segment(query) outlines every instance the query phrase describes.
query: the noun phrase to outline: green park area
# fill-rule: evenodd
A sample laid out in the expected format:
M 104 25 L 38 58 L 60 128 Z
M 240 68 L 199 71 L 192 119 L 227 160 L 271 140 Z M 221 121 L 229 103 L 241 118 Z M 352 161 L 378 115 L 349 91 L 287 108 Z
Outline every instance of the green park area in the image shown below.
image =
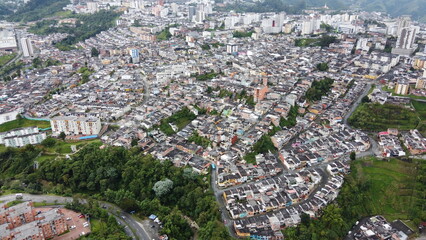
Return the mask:
M 199 135 L 197 131 L 194 131 L 190 137 L 188 139 L 189 142 L 192 142 L 198 145 L 204 147 L 202 148 L 207 148 L 211 143 L 211 141 L 205 137 Z
M 308 101 L 316 101 L 321 100 L 322 96 L 323 96 L 327 95 L 328 91 L 329 93 L 334 82 L 334 80 L 329 78 L 325 78 L 319 81 L 314 81 L 311 86 L 306 93 L 305 96 Z
M 419 122 L 419 113 L 408 108 L 403 106 L 392 104 L 367 103 L 362 103 L 348 119 L 348 123 L 354 127 L 357 128 L 370 131 L 383 131 L 389 128 L 395 128 L 401 130 L 407 130 L 414 129 L 418 126 Z
M 254 32 L 249 31 L 249 32 L 236 31 L 233 33 L 233 37 L 236 38 L 242 38 L 251 37 L 253 33 Z
M 262 153 L 264 154 L 270 152 L 276 152 L 277 150 L 273 144 L 273 143 L 270 136 L 266 134 L 267 135 L 263 135 L 254 145 L 253 144 L 252 151 L 248 153 L 244 156 L 244 160 L 248 163 L 256 164 L 256 161 L 255 156 Z
M 4 123 L 0 125 L 0 132 L 2 132 L 9 131 L 13 129 L 26 127 L 37 126 L 37 127 L 42 129 L 49 128 L 50 126 L 50 122 L 48 121 L 43 121 L 31 120 L 22 118 L 18 118 L 18 119 Z
M 177 112 L 171 116 L 167 118 L 163 119 L 158 127 L 162 132 L 169 136 L 175 134 L 175 132 L 169 124 L 173 124 L 177 126 L 178 130 L 182 129 L 193 120 L 196 118 L 196 115 L 190 111 L 187 107 L 184 107 L 183 109 Z
M 376 215 L 383 215 L 389 222 L 397 219 L 401 220 L 416 231 L 418 224 L 426 220 L 426 213 L 424 210 L 426 206 L 426 161 L 411 159 L 407 162 L 397 159 L 380 160 L 373 157 L 369 157 L 353 161 L 351 165 L 351 173 L 345 177 L 345 182 L 335 202 L 329 205 L 323 209 L 321 215 L 318 219 L 312 220 L 302 215 L 302 224 L 296 227 L 287 228 L 283 231 L 286 239 L 292 240 L 311 239 L 343 239 L 351 229 L 355 222 L 364 217 Z
M 0 56 L 0 67 L 4 66 L 7 63 L 13 59 L 16 55 L 16 53 L 12 53 L 14 54 L 9 54 Z
M 420 120 L 419 124 L 418 124 L 417 128 L 423 136 L 426 136 L 426 102 L 423 102 L 412 100 L 412 105 L 414 108 Z
M 417 203 L 424 201 L 424 197 L 419 188 L 423 186 L 419 186 L 422 175 L 424 179 L 426 163 L 420 161 L 406 162 L 396 159 L 392 159 L 385 161 L 374 158 L 366 158 L 355 162 L 352 167 L 356 169 L 357 176 L 351 175 L 357 180 L 361 182 L 366 182 L 369 186 L 364 193 L 371 200 L 364 203 L 371 210 L 373 214 L 379 214 L 385 216 L 390 222 L 397 219 L 406 220 L 414 220 L 419 224 L 419 220 L 416 211 L 422 212 Z M 423 211 L 423 218 L 426 217 Z
M 327 47 L 332 43 L 336 41 L 336 37 L 327 35 L 323 35 L 319 38 L 304 38 L 296 39 L 295 42 L 295 46 L 302 47 L 314 46 Z

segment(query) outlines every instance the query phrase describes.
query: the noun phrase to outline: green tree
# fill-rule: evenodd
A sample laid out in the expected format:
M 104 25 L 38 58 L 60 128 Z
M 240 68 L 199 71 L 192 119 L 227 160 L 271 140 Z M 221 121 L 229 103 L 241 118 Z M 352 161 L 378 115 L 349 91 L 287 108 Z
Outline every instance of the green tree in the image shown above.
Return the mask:
M 92 47 L 91 52 L 91 56 L 94 57 L 98 57 L 100 53 L 95 47 Z
M 49 138 L 44 139 L 41 143 L 41 145 L 45 146 L 46 147 L 52 147 L 56 144 L 56 140 L 53 138 L 47 137 Z
M 42 67 L 43 62 L 40 57 L 37 57 L 32 60 L 32 65 L 34 68 L 38 68 Z
M 329 67 L 327 63 L 320 63 L 316 65 L 316 68 L 320 71 L 326 71 L 330 68 Z
M 167 179 L 159 181 L 154 184 L 153 189 L 156 195 L 156 196 L 161 197 L 168 193 L 172 190 L 173 186 L 173 181 L 170 180 L 170 179 Z
M 371 102 L 371 101 L 368 96 L 364 96 L 361 100 L 361 103 L 367 103 Z
M 355 152 L 351 152 L 350 154 L 350 158 L 352 161 L 356 160 L 356 153 Z
M 138 145 L 138 139 L 137 138 L 133 138 L 131 142 L 131 146 L 133 147 Z
M 65 132 L 61 131 L 63 132 L 60 132 L 59 137 L 60 139 L 65 140 L 66 136 Z

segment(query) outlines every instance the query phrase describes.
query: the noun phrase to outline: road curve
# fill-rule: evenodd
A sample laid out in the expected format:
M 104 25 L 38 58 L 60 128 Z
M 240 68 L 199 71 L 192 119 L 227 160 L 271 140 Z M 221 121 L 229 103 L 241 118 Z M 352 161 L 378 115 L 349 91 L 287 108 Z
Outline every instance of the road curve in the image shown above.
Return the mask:
M 100 206 L 106 207 L 106 210 L 116 218 L 119 223 L 125 226 L 125 230 L 126 234 L 130 236 L 134 239 L 147 240 L 151 239 L 146 231 L 139 225 L 137 221 L 132 218 L 132 216 L 113 204 L 105 202 L 100 202 Z M 34 202 L 39 202 L 54 203 L 55 205 L 59 205 L 69 203 L 73 201 L 73 197 L 67 197 L 48 195 L 41 195 L 23 194 L 23 200 L 30 200 Z M 8 195 L 0 196 L 0 201 L 4 201 L 3 202 L 16 200 L 16 196 L 13 194 Z M 79 199 L 82 203 L 86 203 L 88 201 L 85 199 Z

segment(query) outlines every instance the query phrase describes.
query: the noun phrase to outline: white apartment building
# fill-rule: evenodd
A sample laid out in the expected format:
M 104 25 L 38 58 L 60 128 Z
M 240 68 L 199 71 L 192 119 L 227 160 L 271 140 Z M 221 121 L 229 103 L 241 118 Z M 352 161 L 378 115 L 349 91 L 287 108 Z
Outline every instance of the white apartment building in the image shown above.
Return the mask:
M 99 118 L 93 117 L 88 117 L 66 116 L 59 116 L 51 119 L 52 134 L 56 136 L 63 132 L 67 135 L 96 135 L 100 132 L 101 128 L 101 123 Z
M 23 56 L 25 57 L 29 57 L 34 55 L 34 50 L 30 39 L 26 38 L 21 38 L 21 48 L 23 52 Z
M 7 147 L 22 147 L 29 144 L 39 144 L 45 139 L 47 138 L 46 133 L 42 132 L 39 132 L 39 128 L 35 126 L 33 127 L 21 128 L 12 130 L 7 132 L 4 132 L 0 133 L 0 144 L 4 144 Z

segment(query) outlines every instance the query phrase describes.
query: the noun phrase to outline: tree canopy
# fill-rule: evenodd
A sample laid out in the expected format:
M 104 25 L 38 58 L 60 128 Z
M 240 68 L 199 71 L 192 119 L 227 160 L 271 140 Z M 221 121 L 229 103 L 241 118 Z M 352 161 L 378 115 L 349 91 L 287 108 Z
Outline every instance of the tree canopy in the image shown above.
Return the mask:
M 134 211 L 142 217 L 155 213 L 163 223 L 162 233 L 167 233 L 171 239 L 188 239 L 192 232 L 187 222 L 183 220 L 185 215 L 196 222 L 200 227 L 199 231 L 203 233 L 199 239 L 212 239 L 208 233 L 215 232 L 214 236 L 225 236 L 221 239 L 230 239 L 224 226 L 220 222 L 220 214 L 218 205 L 210 187 L 209 177 L 199 176 L 190 168 L 177 168 L 169 161 L 160 162 L 149 155 L 142 155 L 137 148 L 127 149 L 120 147 L 108 147 L 100 150 L 99 144 L 90 144 L 72 156 L 72 161 L 64 158 L 41 160 L 37 170 L 33 168 L 33 163 L 39 154 L 40 150 L 30 145 L 21 149 L 7 148 L 0 152 L 0 186 L 4 189 L 15 189 L 21 191 L 30 191 L 34 193 L 50 193 L 62 195 L 83 194 L 89 197 L 114 203 L 128 211 Z
M 308 90 L 305 95 L 307 100 L 312 101 L 316 101 L 320 100 L 322 96 L 324 96 L 330 91 L 331 87 L 334 82 L 334 80 L 329 78 L 325 78 L 319 81 L 314 81 L 311 86 Z

